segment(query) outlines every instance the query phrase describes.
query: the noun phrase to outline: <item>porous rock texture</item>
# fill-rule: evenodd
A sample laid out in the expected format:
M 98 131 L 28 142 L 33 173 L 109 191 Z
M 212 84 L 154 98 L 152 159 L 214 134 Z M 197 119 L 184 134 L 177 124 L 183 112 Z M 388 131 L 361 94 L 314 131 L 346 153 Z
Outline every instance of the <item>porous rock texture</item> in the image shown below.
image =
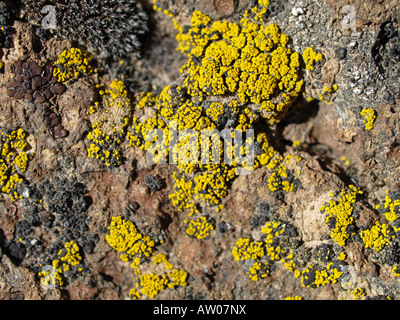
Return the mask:
M 307 78 L 306 93 L 313 96 L 312 89 L 337 84 L 338 88 L 329 101 L 298 101 L 275 130 L 275 142 L 282 154 L 296 154 L 302 156 L 300 181 L 301 188 L 280 198 L 267 187 L 268 174 L 264 167 L 236 178 L 223 202 L 224 208 L 217 214 L 212 207 L 202 209 L 215 220 L 215 228 L 207 239 L 199 240 L 186 236 L 184 225 L 185 215 L 176 211 L 168 196 L 173 190 L 173 165 L 151 165 L 146 160 L 146 153 L 138 148 L 126 148 L 124 164 L 116 168 L 108 168 L 87 156 L 88 142 L 86 137 L 90 129 L 87 112 L 99 95 L 94 83 L 108 85 L 117 74 L 123 73 L 132 92 L 138 93 L 144 90 L 157 90 L 182 80 L 179 70 L 187 58 L 176 50 L 176 31 L 169 17 L 159 11 L 152 11 L 152 1 L 142 0 L 142 5 L 149 15 L 149 35 L 140 58 L 135 55 L 120 65 L 112 63 L 109 70 L 89 75 L 67 85 L 64 93 L 36 104 L 30 99 L 13 99 L 6 86 L 14 78 L 13 67 L 16 61 L 28 60 L 42 66 L 52 62 L 59 53 L 74 46 L 67 39 L 41 38 L 34 33 L 36 26 L 26 19 L 22 6 L 13 24 L 12 45 L 2 49 L 3 70 L 0 76 L 0 128 L 22 128 L 31 134 L 29 143 L 35 155 L 24 175 L 30 185 L 38 186 L 45 178 L 62 177 L 68 181 L 83 183 L 89 202 L 85 212 L 87 230 L 79 232 L 77 241 L 85 235 L 97 235 L 91 249 L 83 254 L 85 268 L 61 288 L 51 288 L 41 285 L 38 276 L 38 263 L 51 263 L 50 256 L 29 253 L 16 236 L 19 222 L 31 214 L 25 201 L 11 201 L 3 192 L 0 201 L 0 299 L 31 299 L 35 300 L 88 299 L 120 300 L 129 299 L 129 292 L 135 285 L 136 276 L 128 263 L 121 260 L 118 253 L 110 247 L 105 239 L 112 216 L 122 216 L 134 223 L 141 232 L 158 242 L 158 250 L 166 254 L 170 263 L 188 273 L 186 286 L 160 292 L 155 299 L 281 299 L 297 296 L 307 300 L 330 299 L 352 299 L 359 297 L 352 291 L 358 287 L 366 291 L 362 298 L 399 298 L 400 283 L 391 271 L 392 266 L 400 262 L 398 254 L 370 252 L 359 238 L 342 247 L 333 242 L 326 216 L 318 210 L 331 199 L 331 195 L 352 184 L 363 189 L 362 199 L 357 202 L 356 226 L 362 230 L 371 228 L 376 221 L 387 221 L 375 208 L 385 197 L 385 191 L 396 192 L 400 187 L 400 120 L 399 58 L 400 46 L 399 5 L 397 0 L 369 1 L 352 1 L 356 16 L 354 29 L 343 27 L 342 21 L 348 13 L 342 10 L 348 1 L 271 0 L 268 21 L 276 22 L 281 30 L 291 38 L 290 46 L 300 54 L 309 46 L 324 54 L 325 60 L 322 70 L 313 77 Z M 232 250 L 238 238 L 263 239 L 260 229 L 266 221 L 254 223 L 255 217 L 260 220 L 264 203 L 269 205 L 269 211 L 294 226 L 301 246 L 297 253 L 304 266 L 315 264 L 312 252 L 322 244 L 330 245 L 336 254 L 345 251 L 343 275 L 336 282 L 318 287 L 307 287 L 278 261 L 264 280 L 252 281 L 246 274 L 246 265 L 235 261 Z M 251 1 L 217 0 L 192 1 L 188 0 L 160 1 L 156 3 L 173 13 L 178 22 L 187 22 L 194 10 L 202 11 L 215 20 L 238 21 L 240 14 L 251 6 Z M 33 247 L 40 241 L 44 250 L 53 246 L 58 249 L 64 226 L 47 228 L 32 225 L 33 233 L 29 235 Z M 377 113 L 372 130 L 366 130 L 359 111 L 372 107 Z M 148 177 L 162 177 L 162 187 L 153 187 Z M 299 147 L 290 142 L 296 140 L 302 142 Z M 395 263 L 388 263 L 389 257 L 395 256 Z M 44 219 L 51 219 L 46 214 L 38 215 Z M 346 286 L 350 278 L 353 285 Z

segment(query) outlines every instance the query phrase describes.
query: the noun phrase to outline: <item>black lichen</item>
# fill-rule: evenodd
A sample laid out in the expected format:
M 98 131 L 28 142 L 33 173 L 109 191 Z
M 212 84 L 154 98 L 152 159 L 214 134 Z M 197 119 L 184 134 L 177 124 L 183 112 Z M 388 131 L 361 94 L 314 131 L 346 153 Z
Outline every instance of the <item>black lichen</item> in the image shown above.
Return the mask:
M 152 190 L 153 191 L 157 191 L 161 190 L 164 186 L 165 183 L 163 179 L 158 175 L 149 174 L 145 176 L 144 181 L 148 188 Z
M 220 223 L 219 221 L 217 228 L 218 226 L 218 230 L 220 233 L 224 233 L 228 231 L 228 226 L 226 222 L 225 221 L 221 221 Z
M 13 20 L 13 15 L 14 11 L 12 5 L 7 1 L 1 1 L 0 4 L 0 47 L 2 48 L 9 47 L 11 44 L 11 40 L 12 40 L 11 36 L 13 32 L 12 24 Z
M 323 262 L 325 263 L 331 261 L 334 256 L 334 252 L 331 246 L 327 244 L 322 244 L 313 249 L 313 258 L 318 262 Z
M 51 179 L 45 179 L 37 184 L 25 184 L 21 186 L 19 191 L 23 197 L 22 202 L 23 207 L 22 214 L 24 219 L 18 221 L 14 235 L 14 239 L 25 246 L 28 258 L 27 266 L 36 272 L 40 269 L 37 263 L 38 261 L 51 262 L 66 243 L 73 240 L 83 249 L 83 253 L 91 254 L 97 245 L 99 238 L 97 234 L 89 232 L 89 227 L 90 219 L 87 212 L 91 203 L 91 198 L 87 196 L 88 190 L 84 184 L 64 178 L 64 177 L 55 176 Z M 48 243 L 43 244 L 40 240 L 35 238 L 37 228 L 46 229 L 47 233 L 52 235 L 52 241 Z

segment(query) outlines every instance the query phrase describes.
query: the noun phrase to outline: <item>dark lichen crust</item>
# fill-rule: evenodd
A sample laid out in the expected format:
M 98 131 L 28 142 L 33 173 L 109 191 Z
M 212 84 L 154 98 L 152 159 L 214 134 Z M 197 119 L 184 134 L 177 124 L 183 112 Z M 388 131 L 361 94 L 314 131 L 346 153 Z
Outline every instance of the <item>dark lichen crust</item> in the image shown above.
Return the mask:
M 60 95 L 64 93 L 66 89 L 62 83 L 58 82 L 57 78 L 53 76 L 53 68 L 50 64 L 45 67 L 39 66 L 35 61 L 23 61 L 19 60 L 14 63 L 12 67 L 15 77 L 6 84 L 7 92 L 8 96 L 18 99 L 26 99 L 35 103 L 43 103 L 48 101 L 56 95 Z

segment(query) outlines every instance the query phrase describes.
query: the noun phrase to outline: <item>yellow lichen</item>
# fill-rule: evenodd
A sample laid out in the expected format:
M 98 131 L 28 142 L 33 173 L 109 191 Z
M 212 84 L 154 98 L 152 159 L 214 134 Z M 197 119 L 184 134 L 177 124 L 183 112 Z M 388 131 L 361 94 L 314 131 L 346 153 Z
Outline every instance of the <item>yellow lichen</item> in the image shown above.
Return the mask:
M 366 109 L 362 109 L 360 113 L 363 118 L 363 120 L 365 127 L 366 130 L 371 130 L 373 129 L 373 125 L 375 121 L 376 117 L 376 112 L 374 109 L 370 108 Z
M 341 246 L 345 245 L 347 241 L 353 233 L 349 232 L 349 228 L 354 224 L 354 219 L 352 215 L 354 209 L 353 205 L 356 201 L 356 195 L 364 193 L 357 187 L 350 184 L 349 188 L 342 190 L 340 199 L 338 201 L 330 200 L 329 203 L 320 208 L 320 211 L 325 211 L 327 215 L 326 217 L 326 221 L 330 228 L 331 232 L 331 236 L 334 241 Z M 333 194 L 330 196 L 334 196 Z
M 323 55 L 314 51 L 313 48 L 309 47 L 304 51 L 303 55 L 303 59 L 306 65 L 306 69 L 312 71 L 314 70 L 314 66 L 315 62 L 322 61 L 323 59 Z
M 363 300 L 366 295 L 365 289 L 363 288 L 357 288 L 352 291 L 351 292 L 352 297 L 353 295 L 354 300 Z
M 125 140 L 126 131 L 131 114 L 131 102 L 126 88 L 122 81 L 115 79 L 110 85 L 109 89 L 104 90 L 100 90 L 101 102 L 97 102 L 89 109 L 88 114 L 92 124 L 92 128 L 87 137 L 91 142 L 88 151 L 88 157 L 98 159 L 103 162 L 106 166 L 119 166 L 122 162 L 122 156 L 120 148 L 121 143 Z
M 148 236 L 142 234 L 131 221 L 127 220 L 120 216 L 112 218 L 109 228 L 110 233 L 106 235 L 106 240 L 113 249 L 120 253 L 120 259 L 125 262 L 131 261 L 130 265 L 133 270 L 136 277 L 136 288 L 130 289 L 129 296 L 133 299 L 140 299 L 145 295 L 153 299 L 162 291 L 168 288 L 173 289 L 179 286 L 186 286 L 188 274 L 185 270 L 177 269 L 168 260 L 167 256 L 162 253 L 156 253 L 155 242 Z M 168 271 L 161 275 L 154 271 L 149 273 L 142 273 L 141 269 L 144 264 L 149 262 L 152 258 L 155 267 L 162 264 Z
M 382 224 L 377 220 L 374 225 L 369 229 L 367 229 L 361 232 L 361 237 L 366 248 L 372 248 L 376 251 L 380 251 L 385 245 L 391 241 L 391 227 L 387 224 Z
M 303 286 L 306 287 L 318 288 L 318 287 L 327 285 L 332 283 L 336 283 L 343 273 L 333 266 L 332 262 L 325 267 L 317 267 L 312 265 L 307 267 L 306 269 L 302 271 L 301 281 Z
M 393 198 L 393 194 L 389 194 L 387 191 L 385 198 L 385 202 L 384 202 L 382 210 L 384 215 L 388 221 L 392 222 L 396 221 L 399 217 L 400 213 L 400 199 L 397 195 Z M 381 207 L 377 208 L 378 209 Z
M 284 299 L 285 300 L 302 300 L 304 299 L 300 296 L 289 296 Z
M 80 76 L 90 74 L 96 71 L 92 66 L 93 56 L 86 52 L 83 52 L 81 49 L 72 47 L 70 50 L 65 50 L 59 54 L 56 60 L 53 65 L 53 76 L 57 78 L 58 82 L 66 84 L 71 83 L 78 79 Z
M 61 249 L 58 253 L 59 258 L 52 261 L 52 266 L 46 270 L 40 271 L 38 274 L 41 284 L 46 287 L 63 287 L 65 284 L 65 273 L 74 269 L 77 271 L 82 271 L 81 262 L 82 264 L 82 257 L 78 246 L 75 241 L 70 241 L 65 244 L 63 249 Z
M 194 220 L 190 220 L 186 229 L 186 232 L 187 236 L 192 237 L 198 239 L 205 239 L 209 238 L 210 234 L 210 231 L 214 229 L 214 226 L 209 221 L 206 217 L 203 216 L 199 218 Z
M 136 258 L 142 259 L 151 257 L 154 253 L 154 248 L 155 244 L 153 240 L 149 237 L 144 235 L 138 231 L 135 225 L 130 221 L 125 219 L 120 216 L 115 216 L 117 217 L 113 217 L 109 227 L 109 234 L 106 235 L 106 240 L 111 247 L 117 251 L 121 253 L 121 259 L 127 261 Z
M 248 238 L 241 238 L 236 241 L 236 242 L 234 247 L 232 251 L 232 255 L 233 255 L 236 261 L 260 258 L 265 255 L 263 244 L 262 242 L 256 242 L 252 241 Z
M 21 198 L 17 191 L 17 186 L 24 181 L 22 174 L 27 170 L 29 163 L 34 158 L 34 153 L 27 152 L 28 144 L 26 140 L 26 132 L 22 129 L 17 130 L 9 130 L 0 133 L 0 181 L 1 191 L 10 195 L 12 200 L 16 200 Z

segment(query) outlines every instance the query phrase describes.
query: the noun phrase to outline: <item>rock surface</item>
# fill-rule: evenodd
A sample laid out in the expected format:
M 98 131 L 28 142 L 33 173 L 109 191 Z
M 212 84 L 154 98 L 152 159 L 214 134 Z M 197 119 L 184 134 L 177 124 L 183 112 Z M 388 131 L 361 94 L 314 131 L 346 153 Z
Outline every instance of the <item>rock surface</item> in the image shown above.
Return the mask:
M 114 63 L 103 73 L 90 74 L 67 86 L 66 92 L 41 103 L 14 99 L 7 94 L 7 84 L 14 76 L 11 67 L 18 60 L 30 60 L 42 65 L 50 63 L 64 50 L 73 47 L 70 42 L 52 37 L 45 41 L 35 35 L 36 26 L 25 16 L 22 8 L 13 26 L 12 46 L 2 49 L 1 61 L 4 65 L 0 78 L 0 128 L 22 128 L 30 134 L 27 139 L 34 157 L 24 175 L 25 180 L 36 186 L 47 178 L 62 177 L 70 183 L 81 182 L 87 189 L 84 195 L 90 199 L 87 210 L 82 209 L 87 227 L 79 236 L 82 243 L 88 243 L 93 235 L 93 249 L 83 253 L 84 269 L 60 288 L 47 287 L 40 283 L 38 272 L 57 255 L 45 255 L 48 248 L 62 249 L 60 242 L 67 227 L 43 227 L 45 219 L 59 219 L 43 204 L 38 213 L 42 220 L 32 224 L 32 233 L 25 239 L 17 239 L 19 221 L 32 219 L 31 201 L 12 201 L 5 192 L 0 195 L 0 299 L 55 300 L 67 299 L 88 300 L 92 299 L 121 300 L 127 299 L 137 280 L 134 271 L 105 240 L 112 217 L 121 216 L 134 223 L 139 231 L 156 241 L 158 252 L 164 253 L 175 267 L 187 271 L 187 285 L 160 292 L 155 299 L 281 299 L 297 296 L 307 300 L 335 299 L 399 298 L 400 284 L 392 269 L 400 263 L 397 233 L 393 233 L 393 244 L 378 252 L 366 247 L 360 237 L 355 236 L 343 247 L 333 241 L 325 213 L 318 210 L 349 185 L 357 185 L 363 192 L 353 209 L 354 224 L 359 233 L 372 228 L 376 221 L 391 224 L 375 205 L 384 203 L 387 190 L 392 193 L 400 189 L 399 54 L 400 50 L 399 5 L 397 0 L 371 1 L 356 1 L 344 11 L 347 1 L 271 0 L 267 22 L 275 22 L 291 39 L 290 46 L 301 54 L 308 46 L 324 54 L 325 59 L 320 69 L 313 73 L 305 71 L 305 91 L 281 123 L 276 125 L 274 138 L 281 153 L 301 156 L 300 188 L 281 198 L 267 187 L 268 171 L 264 166 L 247 175 L 237 176 L 222 203 L 224 207 L 219 213 L 205 205 L 203 211 L 215 220 L 215 228 L 207 239 L 199 240 L 186 236 L 184 219 L 188 216 L 176 210 L 168 197 L 174 190 L 173 174 L 175 165 L 151 165 L 146 160 L 146 153 L 138 148 L 126 148 L 126 161 L 118 168 L 109 168 L 86 155 L 90 144 L 87 137 L 91 127 L 87 112 L 99 96 L 95 83 L 108 86 L 122 68 Z M 235 261 L 232 251 L 238 238 L 263 239 L 261 228 L 273 216 L 293 226 L 298 232 L 293 238 L 299 241 L 295 256 L 304 267 L 320 264 L 312 254 L 321 245 L 329 245 L 335 256 L 329 260 L 341 263 L 342 276 L 333 283 L 314 288 L 308 287 L 279 261 L 275 261 L 268 277 L 252 282 L 246 274 L 248 264 Z M 142 57 L 122 62 L 129 89 L 135 94 L 150 90 L 159 91 L 167 85 L 181 82 L 183 78 L 178 69 L 186 62 L 186 57 L 177 51 L 176 32 L 170 18 L 161 12 L 152 10 L 152 2 L 142 0 L 143 6 L 149 13 L 151 26 Z M 169 10 L 180 23 L 188 22 L 193 11 L 200 10 L 216 20 L 238 21 L 244 10 L 251 8 L 249 1 L 218 0 L 196 1 L 184 0 L 166 1 L 158 0 L 157 5 Z M 366 129 L 360 111 L 372 107 L 377 115 L 371 131 Z M 164 184 L 155 191 L 145 183 L 148 175 L 161 177 Z M 318 96 L 337 83 L 337 91 L 319 100 Z M 355 24 L 344 23 L 352 9 L 355 13 Z M 143 273 L 154 271 L 154 264 L 148 262 L 142 269 Z M 51 113 L 59 120 L 51 126 L 45 120 Z M 334 259 L 342 252 L 346 253 L 344 260 Z M 393 31 L 390 37 L 383 33 L 389 28 Z M 266 203 L 270 212 L 263 216 Z M 310 96 L 318 98 L 311 102 L 306 99 Z

